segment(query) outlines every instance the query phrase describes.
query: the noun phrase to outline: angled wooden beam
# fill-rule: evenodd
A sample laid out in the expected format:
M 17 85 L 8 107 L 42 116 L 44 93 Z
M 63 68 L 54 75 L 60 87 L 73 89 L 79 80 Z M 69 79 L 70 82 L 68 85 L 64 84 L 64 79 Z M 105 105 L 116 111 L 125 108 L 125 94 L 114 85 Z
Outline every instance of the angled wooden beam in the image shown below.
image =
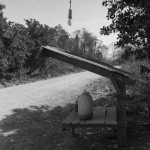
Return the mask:
M 92 72 L 100 75 L 106 77 L 108 77 L 108 72 L 109 72 L 106 68 L 100 67 L 103 65 L 98 65 L 97 63 L 90 61 L 86 59 L 84 59 L 80 57 L 73 55 L 70 54 L 62 51 L 59 51 L 58 49 L 51 47 L 42 47 L 43 49 L 41 53 L 42 56 L 46 57 L 50 57 L 55 58 L 64 62 L 77 66 L 81 68 Z
M 146 82 L 145 81 L 138 77 L 128 72 L 123 71 L 114 67 L 103 62 L 98 62 L 100 63 L 94 62 L 93 61 L 71 54 L 71 52 L 67 51 L 66 50 L 53 47 L 48 46 L 44 46 L 39 50 L 37 58 L 42 55 L 42 56 L 47 57 L 52 57 L 67 63 L 80 67 L 83 69 L 87 70 L 105 77 L 110 78 L 109 74 L 110 72 L 114 74 L 116 79 L 121 75 L 124 79 L 126 82 L 131 84 L 133 82 L 134 84 L 134 81 L 138 80 L 142 82 Z

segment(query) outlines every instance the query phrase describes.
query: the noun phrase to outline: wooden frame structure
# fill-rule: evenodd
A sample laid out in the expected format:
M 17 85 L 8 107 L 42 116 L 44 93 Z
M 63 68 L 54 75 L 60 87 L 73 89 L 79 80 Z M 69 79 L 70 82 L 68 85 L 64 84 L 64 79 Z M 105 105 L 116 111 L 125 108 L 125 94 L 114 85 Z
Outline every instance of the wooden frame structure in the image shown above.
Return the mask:
M 125 101 L 126 89 L 126 85 L 133 85 L 136 81 L 137 80 L 144 82 L 146 82 L 132 74 L 113 67 L 113 66 L 107 64 L 102 62 L 97 63 L 74 55 L 70 52 L 65 50 L 53 47 L 47 46 L 43 46 L 40 50 L 37 56 L 37 58 L 42 57 L 52 57 L 70 64 L 75 65 L 84 69 L 92 72 L 105 77 L 110 78 L 111 81 L 115 88 L 117 95 L 117 119 L 118 139 L 118 145 L 119 149 L 126 149 L 127 147 L 127 123 L 126 112 Z

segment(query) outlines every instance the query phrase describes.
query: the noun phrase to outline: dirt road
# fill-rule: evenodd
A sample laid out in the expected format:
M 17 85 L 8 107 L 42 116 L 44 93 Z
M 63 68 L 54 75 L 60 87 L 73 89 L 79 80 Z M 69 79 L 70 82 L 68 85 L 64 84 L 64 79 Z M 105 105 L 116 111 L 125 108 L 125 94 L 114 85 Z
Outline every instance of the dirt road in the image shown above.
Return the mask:
M 98 79 L 100 76 L 87 71 L 85 72 L 77 73 L 68 75 L 61 77 L 46 80 L 42 81 L 38 81 L 36 82 L 23 85 L 19 85 L 14 87 L 10 87 L 2 89 L 0 89 L 0 120 L 2 120 L 5 116 L 6 115 L 10 115 L 12 110 L 16 108 L 23 108 L 28 107 L 34 105 L 34 106 L 47 105 L 51 107 L 62 106 L 69 102 L 78 95 L 79 95 L 86 89 L 85 85 L 88 83 Z

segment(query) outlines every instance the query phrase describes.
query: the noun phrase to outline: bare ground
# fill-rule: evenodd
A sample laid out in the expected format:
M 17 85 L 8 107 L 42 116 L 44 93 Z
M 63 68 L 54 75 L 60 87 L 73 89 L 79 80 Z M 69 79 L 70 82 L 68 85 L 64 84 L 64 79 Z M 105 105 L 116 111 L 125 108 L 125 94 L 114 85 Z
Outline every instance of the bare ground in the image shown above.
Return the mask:
M 74 103 L 77 96 L 81 94 L 85 90 L 90 92 L 94 100 L 94 105 L 98 106 L 102 106 L 108 104 L 111 106 L 115 104 L 116 99 L 113 88 L 109 80 L 107 79 L 88 72 L 83 72 L 81 73 L 73 74 L 58 78 L 42 81 L 37 82 L 24 85 L 21 85 L 0 90 L 0 118 L 1 116 L 0 127 L 1 132 L 0 139 L 0 150 L 100 150 L 117 150 L 117 138 L 116 133 L 114 129 L 97 128 L 77 129 L 78 134 L 74 137 L 71 136 L 71 129 L 67 128 L 63 130 L 61 125 L 62 121 L 74 108 Z M 132 127 L 128 129 L 128 150 L 150 150 L 150 128 L 138 128 Z
M 86 89 L 85 86 L 86 84 L 91 82 L 101 77 L 97 75 L 89 72 L 80 72 L 82 73 L 77 73 L 68 75 L 61 77 L 51 79 L 27 84 L 23 85 L 19 85 L 17 86 L 0 89 L 0 120 L 6 116 L 4 115 L 10 115 L 12 110 L 16 108 L 25 108 L 33 105 L 34 106 L 46 105 L 51 107 L 52 108 L 53 108 L 57 106 L 64 106 L 78 95 L 79 95 Z

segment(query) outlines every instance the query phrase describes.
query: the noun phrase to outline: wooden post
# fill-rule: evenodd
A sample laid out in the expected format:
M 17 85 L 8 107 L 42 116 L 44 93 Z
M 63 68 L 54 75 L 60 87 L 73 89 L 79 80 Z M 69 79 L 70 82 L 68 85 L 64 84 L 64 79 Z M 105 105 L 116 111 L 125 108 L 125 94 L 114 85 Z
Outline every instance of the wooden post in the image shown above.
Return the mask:
M 126 89 L 126 85 L 123 81 L 119 80 L 118 79 L 117 84 L 120 90 L 120 93 L 117 93 L 117 120 L 118 136 L 118 148 L 121 149 L 127 149 L 127 126 L 126 111 L 126 104 L 125 99 Z
M 116 79 L 115 75 L 111 74 L 110 77 L 111 80 L 116 90 L 117 96 L 117 125 L 118 137 L 117 135 L 118 139 L 118 149 L 121 150 L 126 150 L 127 148 L 127 127 L 126 110 L 126 104 L 125 100 L 126 90 L 126 85 L 122 78 L 121 79 L 121 75 L 120 78 Z
M 118 147 L 121 149 L 126 149 L 127 147 L 127 124 L 126 115 L 125 100 L 122 96 L 117 96 L 117 120 L 118 136 Z

